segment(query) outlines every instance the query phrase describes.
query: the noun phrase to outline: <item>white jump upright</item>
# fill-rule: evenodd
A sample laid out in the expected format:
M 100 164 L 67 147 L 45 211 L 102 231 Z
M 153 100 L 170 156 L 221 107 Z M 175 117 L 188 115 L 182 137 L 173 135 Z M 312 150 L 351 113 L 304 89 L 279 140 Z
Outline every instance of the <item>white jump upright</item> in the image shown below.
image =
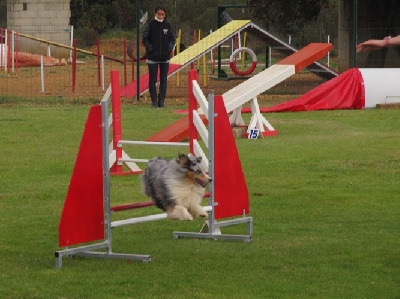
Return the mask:
M 247 242 L 251 240 L 252 226 L 252 217 L 245 216 L 249 211 L 248 193 L 230 126 L 221 97 L 212 106 L 213 96 L 209 98 L 211 105 L 203 99 L 199 102 L 204 111 L 208 111 L 210 124 L 208 131 L 198 118 L 196 108 L 192 109 L 193 114 L 190 119 L 191 133 L 190 143 L 176 142 L 154 142 L 122 140 L 120 135 L 114 133 L 121 132 L 121 121 L 118 115 L 118 109 L 109 113 L 110 100 L 120 102 L 119 87 L 119 76 L 118 71 L 111 71 L 111 86 L 107 91 L 100 104 L 90 108 L 64 205 L 59 225 L 59 247 L 64 248 L 55 252 L 56 268 L 62 268 L 62 259 L 66 256 L 78 256 L 132 260 L 147 262 L 151 261 L 151 255 L 115 253 L 112 247 L 112 229 L 121 226 L 166 219 L 165 213 L 132 218 L 123 220 L 112 221 L 112 213 L 122 210 L 150 206 L 151 202 L 136 203 L 115 207 L 111 207 L 110 183 L 111 169 L 110 165 L 120 165 L 124 163 L 147 162 L 149 159 L 133 159 L 120 156 L 119 160 L 115 159 L 115 163 L 110 163 L 113 158 L 112 151 L 121 153 L 123 145 L 147 144 L 145 145 L 189 146 L 189 151 L 203 157 L 206 162 L 205 166 L 210 172 L 213 182 L 210 188 L 209 205 L 202 208 L 209 213 L 209 219 L 202 229 L 200 233 L 182 232 L 173 232 L 173 238 L 186 237 L 221 239 L 235 239 Z M 225 235 L 220 233 L 220 227 L 243 223 L 247 224 L 247 235 Z M 203 152 L 197 138 L 198 133 L 208 145 L 209 157 Z M 224 168 L 225 158 L 229 160 L 232 172 L 228 175 Z M 240 219 L 233 219 L 216 222 L 222 218 L 233 217 L 239 215 Z M 111 129 L 114 140 L 110 143 Z M 214 132 L 219 129 L 217 137 Z M 111 127 L 110 117 L 113 118 Z M 115 105 L 111 105 L 113 110 Z
M 203 158 L 204 166 L 213 180 L 210 184 L 210 189 L 209 205 L 212 209 L 209 214 L 209 218 L 200 232 L 173 232 L 174 238 L 187 237 L 217 239 L 229 239 L 242 240 L 246 242 L 251 241 L 252 229 L 252 217 L 246 216 L 249 212 L 249 201 L 248 192 L 236 145 L 224 104 L 221 96 L 209 95 L 207 100 L 203 94 L 197 82 L 197 72 L 192 69 L 189 73 L 189 116 L 190 152 Z M 247 224 L 246 234 L 242 235 L 228 234 L 222 234 L 219 228 L 238 224 Z M 200 116 L 198 106 L 205 115 L 208 121 L 208 130 Z M 202 141 L 208 151 L 208 159 L 199 141 Z M 239 218 L 219 221 L 219 219 L 237 217 Z
M 119 76 L 111 76 L 111 83 L 106 92 L 103 98 L 102 102 L 107 101 L 111 96 L 112 112 L 108 117 L 108 121 L 107 125 L 109 130 L 113 129 L 112 130 L 113 136 L 112 141 L 109 146 L 109 166 L 112 175 L 122 175 L 127 174 L 138 173 L 142 172 L 141 168 L 133 161 L 131 159 L 127 153 L 118 145 L 118 141 L 122 139 L 122 132 L 121 109 L 119 95 L 120 90 L 119 83 Z M 123 165 L 126 165 L 129 170 L 127 173 L 123 169 Z M 114 90 L 112 92 L 111 90 L 112 85 Z

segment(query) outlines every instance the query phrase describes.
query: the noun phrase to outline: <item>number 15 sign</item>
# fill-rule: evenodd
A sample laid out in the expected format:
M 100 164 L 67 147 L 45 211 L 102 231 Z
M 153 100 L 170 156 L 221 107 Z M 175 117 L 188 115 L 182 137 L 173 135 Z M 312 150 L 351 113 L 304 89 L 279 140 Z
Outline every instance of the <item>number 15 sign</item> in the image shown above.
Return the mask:
M 248 135 L 248 139 L 257 139 L 259 136 L 259 130 L 257 129 L 251 129 L 249 134 Z

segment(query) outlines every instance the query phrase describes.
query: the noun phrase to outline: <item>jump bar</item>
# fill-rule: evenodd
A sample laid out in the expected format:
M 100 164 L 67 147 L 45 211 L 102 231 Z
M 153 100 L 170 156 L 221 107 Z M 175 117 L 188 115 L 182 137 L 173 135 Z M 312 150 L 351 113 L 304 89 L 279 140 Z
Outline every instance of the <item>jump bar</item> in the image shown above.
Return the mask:
M 141 223 L 159 220 L 166 219 L 168 214 L 164 213 L 160 213 L 162 214 L 157 214 L 139 217 L 116 221 L 111 222 L 111 228 L 118 227 L 133 224 Z M 204 206 L 203 209 L 204 211 L 209 212 L 212 210 L 212 206 Z
M 166 142 L 148 141 L 137 141 L 123 140 L 119 140 L 117 146 L 120 147 L 125 144 L 126 145 L 155 145 L 174 146 L 189 146 L 189 143 L 187 142 Z

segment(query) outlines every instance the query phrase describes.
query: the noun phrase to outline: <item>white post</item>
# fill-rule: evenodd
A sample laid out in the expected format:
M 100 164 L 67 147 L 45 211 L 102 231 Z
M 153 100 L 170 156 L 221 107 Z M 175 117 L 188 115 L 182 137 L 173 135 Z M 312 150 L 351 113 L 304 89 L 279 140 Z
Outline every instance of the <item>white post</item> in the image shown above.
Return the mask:
M 44 68 L 43 55 L 41 55 L 41 92 L 44 93 Z
M 51 55 L 51 49 L 49 44 L 47 47 L 47 56 L 50 57 Z
M 327 65 L 329 68 L 330 64 L 330 52 L 328 52 L 327 55 Z M 330 35 L 328 35 L 327 42 L 330 43 Z
M 73 48 L 73 44 L 74 28 L 72 24 L 70 27 L 70 45 L 71 49 L 70 52 L 69 61 L 72 62 L 72 57 L 73 53 L 72 48 Z
M 238 48 L 241 48 L 241 38 L 240 33 L 237 34 L 238 42 Z M 238 59 L 241 59 L 242 57 L 241 52 L 239 52 Z M 235 48 L 234 50 L 236 50 Z
M 213 49 L 211 49 L 210 52 L 210 59 L 212 65 L 213 62 Z M 211 28 L 209 34 L 211 35 L 212 34 L 212 30 Z
M 14 66 L 15 68 L 15 60 L 14 62 L 15 58 L 15 35 L 14 31 L 11 31 L 11 60 L 12 72 L 13 74 L 15 70 Z
M 269 54 L 268 63 L 269 61 L 268 66 L 269 68 L 272 64 L 272 47 L 269 47 Z
M 288 45 L 289 44 L 290 46 L 291 42 L 291 35 L 289 35 Z

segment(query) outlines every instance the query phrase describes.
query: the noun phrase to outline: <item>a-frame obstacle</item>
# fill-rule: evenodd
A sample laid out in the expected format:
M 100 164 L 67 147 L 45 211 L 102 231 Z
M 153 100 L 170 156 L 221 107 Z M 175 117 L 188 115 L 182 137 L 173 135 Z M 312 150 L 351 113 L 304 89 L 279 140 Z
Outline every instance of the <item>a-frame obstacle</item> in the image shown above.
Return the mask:
M 111 207 L 110 184 L 110 171 L 109 112 L 110 94 L 106 93 L 99 105 L 95 105 L 90 108 L 59 224 L 59 247 L 64 248 L 55 252 L 56 268 L 60 269 L 62 265 L 62 257 L 67 256 L 78 256 L 135 260 L 147 262 L 151 261 L 151 255 L 117 253 L 113 252 L 112 243 L 112 228 L 125 225 L 158 220 L 167 218 L 165 213 L 116 221 L 112 221 L 112 212 L 118 210 Z M 191 127 L 190 152 L 203 157 L 213 181 L 209 189 L 209 206 L 203 208 L 210 213 L 208 219 L 200 232 L 173 232 L 173 238 L 186 237 L 241 240 L 247 242 L 251 241 L 253 217 L 246 216 L 249 212 L 249 197 L 235 142 L 225 110 L 221 96 L 209 95 L 209 102 L 207 102 L 196 81 L 197 72 L 191 71 L 189 75 L 192 88 L 190 105 L 191 109 L 190 125 Z M 246 234 L 242 235 L 222 234 L 219 228 L 237 224 L 247 224 Z M 207 112 L 210 124 L 207 130 L 197 112 L 197 101 L 203 110 Z M 119 100 L 119 86 L 111 86 L 112 100 Z M 208 159 L 197 139 L 199 134 L 208 148 Z M 118 71 L 111 71 L 111 82 L 119 82 Z M 120 147 L 131 142 L 120 140 L 116 143 Z M 226 172 L 225 159 L 229 160 L 230 169 Z M 221 219 L 230 217 L 226 221 Z

